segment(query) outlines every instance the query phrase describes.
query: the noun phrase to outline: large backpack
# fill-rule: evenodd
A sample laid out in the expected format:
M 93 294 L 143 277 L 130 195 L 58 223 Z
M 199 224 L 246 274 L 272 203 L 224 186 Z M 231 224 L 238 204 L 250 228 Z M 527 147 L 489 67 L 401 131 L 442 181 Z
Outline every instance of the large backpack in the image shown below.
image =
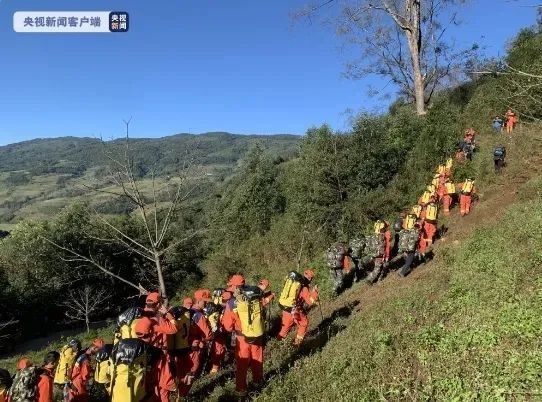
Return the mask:
M 363 237 L 358 237 L 351 240 L 350 243 L 349 247 L 351 251 L 351 256 L 352 258 L 357 260 L 361 259 L 364 254 L 366 246 L 366 239 Z
M 207 319 L 213 332 L 216 332 L 219 328 L 220 319 L 223 311 L 223 308 L 221 304 L 208 303 L 203 310 L 203 313 Z
M 17 371 L 13 379 L 12 385 L 9 391 L 9 400 L 12 402 L 36 402 L 38 380 L 41 373 L 40 369 L 33 367 L 28 367 Z
M 399 252 L 403 253 L 404 252 L 412 252 L 416 250 L 418 244 L 419 236 L 419 231 L 415 229 L 410 229 L 408 230 L 404 230 L 399 233 Z
M 403 225 L 402 229 L 410 230 L 410 229 L 414 228 L 415 222 L 416 224 L 417 219 L 416 215 L 412 214 L 408 214 L 404 219 L 403 221 Z
M 504 159 L 506 155 L 506 151 L 504 146 L 499 146 L 495 148 L 494 151 L 493 156 L 494 154 L 494 159 L 497 160 Z
M 189 337 L 189 331 L 191 323 L 192 315 L 191 310 L 188 309 L 181 306 L 182 307 L 175 307 L 169 312 L 174 311 L 175 313 L 175 325 L 177 329 L 176 333 L 167 337 L 168 349 L 172 354 L 176 355 L 181 354 L 185 352 L 190 348 Z
M 76 360 L 77 354 L 70 346 L 66 345 L 61 349 L 60 356 L 53 380 L 55 384 L 63 385 L 71 381 L 71 376 L 72 370 Z
M 426 208 L 426 220 L 433 221 L 437 220 L 438 212 L 438 208 L 437 204 L 433 203 L 429 203 Z
M 386 244 L 385 241 L 385 237 L 383 233 L 380 233 L 366 238 L 366 245 L 365 252 L 369 257 L 373 258 L 382 257 L 385 253 L 385 248 Z
M 115 343 L 122 339 L 126 339 L 137 338 L 135 331 L 136 320 L 141 317 L 143 313 L 141 308 L 137 307 L 130 307 L 120 314 L 117 319 L 117 329 L 115 332 Z
M 145 382 L 145 377 L 160 358 L 161 351 L 139 339 L 129 339 L 121 339 L 113 348 L 111 355 L 111 381 L 110 388 L 111 402 L 139 402 L 144 399 L 146 395 Z
M 241 332 L 249 343 L 257 340 L 263 336 L 265 332 L 265 326 L 262 302 L 261 301 L 263 294 L 260 288 L 255 286 L 249 286 L 245 285 L 239 289 L 239 293 L 236 297 L 234 306 L 234 310 L 239 316 L 241 324 Z
M 212 293 L 212 302 L 217 305 L 220 305 L 222 302 L 222 296 L 226 289 L 222 288 L 215 288 Z
M 343 260 L 347 252 L 346 247 L 341 243 L 337 243 L 329 248 L 326 252 L 325 256 L 327 264 L 330 269 L 341 269 L 343 266 Z
M 95 383 L 104 384 L 109 384 L 110 380 L 110 375 L 109 371 L 110 363 L 110 359 L 113 347 L 113 344 L 106 344 L 100 349 L 98 351 L 95 356 L 96 365 L 94 373 L 94 379 Z
M 467 195 L 471 193 L 473 189 L 474 185 L 474 181 L 470 179 L 467 179 L 464 183 L 461 190 L 462 193 Z
M 446 191 L 448 195 L 455 194 L 456 192 L 456 188 L 454 183 L 452 182 L 446 182 L 445 185 Z
M 295 306 L 298 297 L 303 287 L 307 285 L 307 281 L 304 276 L 297 272 L 291 270 L 288 274 L 285 280 L 279 299 L 279 306 L 284 310 L 290 310 Z
M 413 206 L 411 212 L 417 217 L 415 218 L 419 218 L 421 214 L 422 210 L 422 206 L 420 205 L 417 205 Z
M 432 192 L 426 191 L 422 194 L 421 201 L 421 202 L 425 204 L 429 202 L 433 194 L 431 193 Z

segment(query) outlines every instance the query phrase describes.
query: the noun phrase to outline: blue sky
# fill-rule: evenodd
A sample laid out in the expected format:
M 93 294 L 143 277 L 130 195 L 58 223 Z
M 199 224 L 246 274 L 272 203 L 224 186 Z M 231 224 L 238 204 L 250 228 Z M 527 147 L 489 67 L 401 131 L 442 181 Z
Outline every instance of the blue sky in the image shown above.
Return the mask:
M 385 85 L 371 77 L 363 81 L 349 81 L 341 77 L 348 55 L 339 50 L 340 42 L 320 24 L 293 24 L 289 13 L 308 1 L 302 0 L 276 0 L 272 2 L 237 0 L 220 1 L 200 0 L 164 1 L 104 0 L 83 1 L 71 0 L 0 0 L 0 145 L 40 137 L 55 137 L 64 135 L 118 137 L 123 129 L 122 119 L 133 116 L 131 131 L 134 136 L 157 137 L 183 132 L 229 131 L 236 133 L 304 133 L 308 127 L 326 122 L 336 129 L 347 129 L 345 110 L 374 110 L 383 105 L 366 95 L 366 85 L 378 87 Z M 459 43 L 479 42 L 486 46 L 488 55 L 502 54 L 506 41 L 520 28 L 535 23 L 535 8 L 517 6 L 528 1 L 511 2 L 504 0 L 472 0 L 464 10 L 463 24 L 453 33 Z M 12 31 L 12 16 L 15 11 L 52 10 L 58 11 L 107 10 L 128 10 L 131 17 L 130 33 L 124 34 L 23 34 Z

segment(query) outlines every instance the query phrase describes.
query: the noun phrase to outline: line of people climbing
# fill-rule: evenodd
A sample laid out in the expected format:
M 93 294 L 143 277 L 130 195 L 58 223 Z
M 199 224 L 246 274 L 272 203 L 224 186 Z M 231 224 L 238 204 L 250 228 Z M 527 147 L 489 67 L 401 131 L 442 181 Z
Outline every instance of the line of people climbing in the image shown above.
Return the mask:
M 475 180 L 469 177 L 460 183 L 454 183 L 452 175 L 454 160 L 450 157 L 446 162 L 438 166 L 430 183 L 420 197 L 417 204 L 409 210 L 402 212 L 393 226 L 394 236 L 389 222 L 385 220 L 378 220 L 374 225 L 374 230 L 371 235 L 355 237 L 347 243 L 340 242 L 333 245 L 326 251 L 326 260 L 334 286 L 334 291 L 338 294 L 343 290 L 348 279 L 359 280 L 364 277 L 367 284 L 372 285 L 380 279 L 386 277 L 393 262 L 403 259 L 403 265 L 397 270 L 398 276 L 405 277 L 410 273 L 417 258 L 419 263 L 425 261 L 428 250 L 436 239 L 438 232 L 438 217 L 441 208 L 444 215 L 449 215 L 452 207 L 457 203 L 461 217 L 468 215 L 471 210 L 473 199 L 476 195 Z M 474 147 L 475 141 L 475 133 L 474 129 L 467 129 L 464 140 Z
M 186 399 L 196 378 L 207 373 L 214 375 L 231 360 L 227 356 L 233 356 L 235 361 L 235 387 L 237 396 L 244 399 L 250 389 L 260 389 L 264 380 L 264 351 L 271 321 L 269 305 L 276 295 L 269 290 L 269 280 L 263 279 L 255 286 L 248 285 L 241 274 L 230 277 L 226 287 L 213 290 L 198 289 L 192 297 L 185 298 L 180 306 L 166 306 L 158 292 L 147 294 L 143 307 L 131 307 L 119 315 L 113 340 L 109 344 L 100 338 L 84 349 L 76 338 L 71 340 L 59 352 L 48 353 L 44 366 L 36 367 L 26 358 L 21 359 L 12 382 L 4 370 L 0 371 L 0 402 L 50 402 L 54 401 L 77 402 L 88 402 L 92 393 L 92 400 L 110 400 L 114 402 L 169 402 L 174 395 L 177 402 Z M 277 302 L 282 309 L 281 328 L 276 338 L 283 341 L 295 326 L 294 346 L 300 346 L 309 327 L 308 310 L 318 303 L 318 285 L 312 286 L 315 273 L 309 269 L 300 274 L 292 270 L 286 277 Z M 252 375 L 252 385 L 248 387 L 247 379 L 249 370 Z
M 276 298 L 266 278 L 253 285 L 247 284 L 242 274 L 230 276 L 225 288 L 199 289 L 190 297 L 183 298 L 181 305 L 169 306 L 157 292 L 148 293 L 142 305 L 129 308 L 119 315 L 114 336 L 110 344 L 98 337 L 85 349 L 77 339 L 72 339 L 58 352 L 48 352 L 42 366 L 35 366 L 26 358 L 20 359 L 14 378 L 0 368 L 0 402 L 86 402 L 90 400 L 118 402 L 169 402 L 173 396 L 176 401 L 186 400 L 195 380 L 203 374 L 214 375 L 235 360 L 235 388 L 238 398 L 245 398 L 251 389 L 260 389 L 264 380 L 264 352 L 267 338 L 271 333 L 270 303 Z M 354 238 L 348 244 L 338 243 L 327 249 L 325 256 L 336 293 L 340 292 L 347 277 L 352 276 L 371 285 L 387 275 L 394 261 L 404 260 L 397 272 L 403 278 L 410 273 L 416 260 L 423 263 L 438 233 L 438 218 L 440 211 L 446 216 L 457 203 L 461 217 L 469 215 L 476 192 L 474 178 L 468 178 L 460 183 L 455 183 L 452 176 L 454 160 L 450 158 L 435 170 L 431 182 L 411 209 L 403 211 L 392 227 L 386 220 L 378 220 L 371 235 Z M 278 304 L 282 311 L 280 329 L 275 337 L 282 342 L 295 327 L 294 346 L 300 346 L 305 338 L 309 324 L 308 311 L 319 304 L 318 285 L 313 285 L 315 272 L 308 268 L 302 274 L 294 271 L 287 274 L 278 297 Z M 475 131 L 469 128 L 462 141 L 470 146 L 470 159 L 475 148 Z M 248 372 L 251 371 L 252 383 L 248 384 Z M 465 159 L 464 154 L 457 161 Z

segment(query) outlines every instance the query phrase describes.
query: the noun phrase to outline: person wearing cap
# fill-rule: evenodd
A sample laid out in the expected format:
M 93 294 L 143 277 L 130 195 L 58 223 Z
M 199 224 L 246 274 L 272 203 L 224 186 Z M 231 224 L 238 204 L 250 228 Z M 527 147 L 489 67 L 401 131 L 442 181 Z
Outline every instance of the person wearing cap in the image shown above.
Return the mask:
M 42 368 L 42 372 L 39 377 L 37 387 L 37 394 L 36 396 L 37 402 L 53 402 L 53 383 L 54 373 L 57 365 L 60 358 L 60 352 L 52 351 L 46 354 Z
M 90 379 L 92 371 L 90 361 L 92 356 L 105 345 L 103 338 L 96 338 L 88 348 L 78 353 L 71 375 L 71 380 L 70 389 L 68 395 L 68 400 L 75 402 L 87 402 L 89 398 L 89 395 L 87 387 Z
M 246 397 L 248 393 L 247 380 L 248 370 L 250 369 L 252 373 L 252 381 L 256 386 L 260 386 L 264 380 L 263 373 L 264 351 L 265 344 L 263 335 L 256 338 L 247 339 L 243 333 L 241 319 L 237 311 L 237 302 L 236 297 L 238 292 L 238 288 L 244 285 L 244 278 L 240 275 L 234 275 L 228 283 L 228 291 L 232 292 L 232 296 L 228 301 L 222 319 L 222 323 L 226 332 L 232 333 L 232 338 L 235 342 L 235 350 L 234 352 L 236 364 L 235 383 L 235 391 L 237 396 L 241 398 Z
M 144 315 L 136 321 L 135 330 L 137 336 L 148 344 L 161 350 L 161 354 L 156 366 L 151 368 L 151 377 L 149 381 L 154 387 L 155 396 L 162 402 L 168 402 L 170 394 L 176 390 L 175 378 L 171 369 L 171 358 L 168 352 L 168 335 L 174 335 L 177 331 L 175 319 L 163 304 L 161 296 L 156 292 L 152 292 L 147 295 L 145 304 Z
M 309 286 L 314 277 L 314 272 L 309 269 L 304 271 L 304 276 L 305 280 L 297 298 L 295 305 L 292 309 L 284 309 L 282 315 L 282 320 L 281 329 L 277 337 L 279 340 L 283 340 L 288 334 L 294 324 L 297 325 L 297 333 L 294 342 L 294 346 L 300 346 L 306 334 L 309 323 L 307 307 L 310 307 L 316 304 L 318 300 L 318 288 L 316 284 L 311 290 Z
M 220 297 L 220 304 L 222 308 L 222 312 L 219 317 L 216 330 L 213 334 L 210 353 L 210 361 L 211 365 L 210 374 L 213 375 L 219 371 L 226 354 L 228 339 L 227 334 L 223 327 L 222 320 L 223 313 L 227 303 L 232 297 L 231 292 L 224 290 Z
M 177 368 L 178 392 L 180 397 L 187 397 L 194 381 L 200 373 L 205 349 L 212 337 L 212 332 L 209 324 L 202 311 L 207 303 L 211 301 L 211 292 L 206 289 L 197 289 L 194 295 L 191 320 L 189 330 L 188 339 L 191 346 L 191 350 L 188 354 L 181 356 L 177 359 Z
M 384 254 L 373 258 L 374 268 L 367 277 L 366 282 L 371 285 L 375 282 L 382 276 L 382 277 L 386 275 L 387 268 L 387 264 L 390 258 L 391 254 L 391 249 L 392 237 L 390 229 L 390 224 L 386 220 L 382 221 L 382 225 L 378 227 L 379 231 L 375 234 L 379 236 L 379 240 L 382 241 L 380 236 L 384 235 L 383 236 L 384 246 Z M 375 226 L 375 230 L 377 229 Z

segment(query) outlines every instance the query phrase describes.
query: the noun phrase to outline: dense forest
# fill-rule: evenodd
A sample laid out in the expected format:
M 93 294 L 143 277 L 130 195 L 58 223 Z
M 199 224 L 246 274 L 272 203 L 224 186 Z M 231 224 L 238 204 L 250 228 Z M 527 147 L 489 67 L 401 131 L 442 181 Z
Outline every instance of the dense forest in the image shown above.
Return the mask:
M 440 91 L 433 99 L 426 116 L 418 116 L 411 104 L 399 99 L 390 108 L 387 114 L 359 114 L 348 132 L 335 132 L 330 126 L 313 127 L 300 139 L 294 136 L 247 137 L 218 134 L 195 136 L 184 135 L 158 140 L 129 140 L 135 182 L 140 183 L 141 199 L 155 209 L 160 220 L 167 213 L 170 200 L 169 183 L 180 175 L 190 189 L 175 207 L 163 240 L 169 244 L 160 255 L 167 292 L 174 299 L 202 284 L 211 287 L 223 285 L 229 274 L 243 272 L 250 282 L 265 276 L 278 285 L 287 270 L 308 264 L 316 270 L 325 294 L 327 275 L 320 256 L 330 242 L 344 241 L 365 231 L 376 218 L 393 219 L 398 212 L 412 205 L 428 180 L 435 165 L 452 155 L 465 127 L 473 125 L 478 131 L 490 125 L 492 117 L 513 105 L 525 125 L 542 116 L 537 78 L 509 72 L 507 65 L 532 75 L 542 70 L 541 33 L 530 29 L 521 32 L 511 45 L 505 60 L 479 62 L 474 68 L 489 73 L 474 75 L 460 86 Z M 135 242 L 149 248 L 146 226 L 131 198 L 112 190 L 115 183 L 107 180 L 108 169 L 125 149 L 125 141 L 101 142 L 97 140 L 65 139 L 38 140 L 0 148 L 0 165 L 6 190 L 27 184 L 44 174 L 67 174 L 64 191 L 81 191 L 77 196 L 63 195 L 71 202 L 60 213 L 44 218 L 13 219 L 11 235 L 0 242 L 0 322 L 21 316 L 22 336 L 31 337 L 65 323 L 70 297 L 78 297 L 77 291 L 98 295 L 104 300 L 92 314 L 93 320 L 111 317 L 132 301 L 137 291 L 85 260 L 73 258 L 74 253 L 92 258 L 116 276 L 149 289 L 158 288 L 154 264 L 111 234 L 112 227 L 118 228 Z M 530 85 L 528 97 L 507 96 L 522 84 Z M 456 171 L 456 179 L 460 180 L 473 171 L 468 163 Z M 217 180 L 208 166 L 226 167 Z M 492 173 L 489 167 L 478 172 L 479 178 Z M 155 190 L 155 181 L 161 184 L 161 190 Z M 75 179 L 84 190 L 75 188 Z

